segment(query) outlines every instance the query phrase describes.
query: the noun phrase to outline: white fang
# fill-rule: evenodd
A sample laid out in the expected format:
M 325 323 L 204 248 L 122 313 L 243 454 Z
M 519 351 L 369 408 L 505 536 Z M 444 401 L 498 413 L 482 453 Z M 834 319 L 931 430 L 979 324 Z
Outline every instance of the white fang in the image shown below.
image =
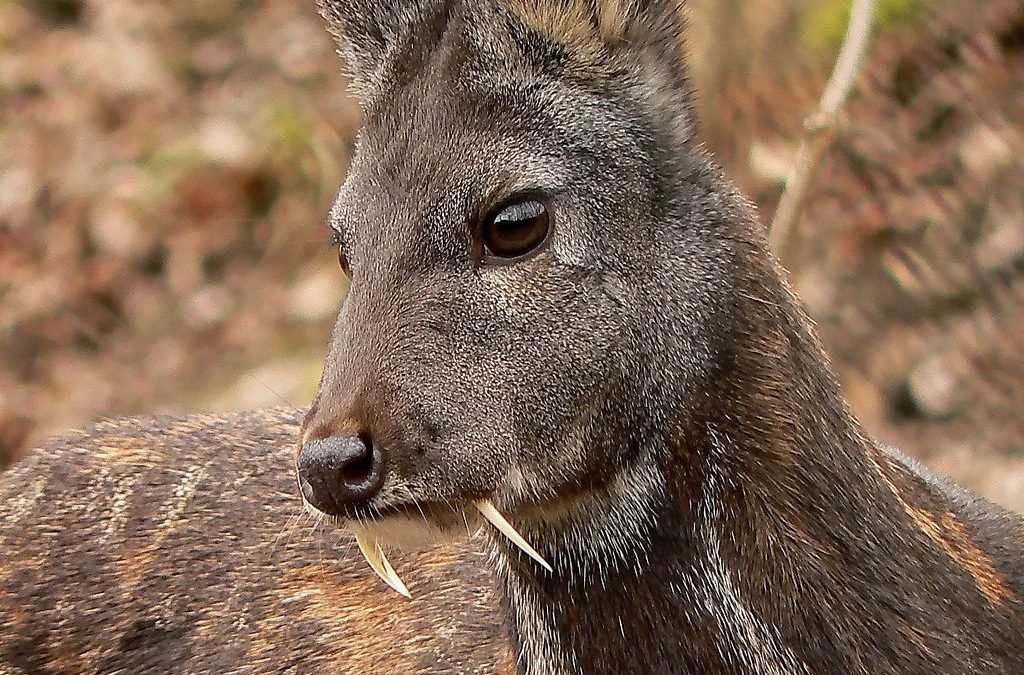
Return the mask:
M 374 572 L 393 589 L 407 599 L 412 597 L 408 589 L 399 577 L 389 562 L 378 542 L 364 534 L 359 532 L 356 536 L 357 545 Z
M 478 500 L 474 504 L 482 516 L 511 541 L 516 546 L 536 561 L 549 572 L 553 571 L 550 565 L 522 536 L 496 508 L 490 500 Z

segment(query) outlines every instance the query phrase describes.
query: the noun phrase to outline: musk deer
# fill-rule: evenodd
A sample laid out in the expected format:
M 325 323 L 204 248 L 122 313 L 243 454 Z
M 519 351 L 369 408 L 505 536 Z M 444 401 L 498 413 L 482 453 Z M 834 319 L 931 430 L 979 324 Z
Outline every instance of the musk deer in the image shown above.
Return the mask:
M 867 436 L 847 406 L 808 319 L 786 284 L 751 208 L 697 143 L 680 48 L 681 10 L 674 0 L 324 0 L 320 4 L 346 58 L 364 113 L 353 164 L 329 220 L 352 289 L 341 310 L 318 394 L 304 421 L 288 411 L 111 422 L 57 440 L 0 479 L 0 672 L 363 672 L 511 673 L 1024 673 L 1024 525 L 1021 518 L 970 494 Z M 357 535 L 301 536 L 290 530 L 302 502 L 317 518 Z M 354 546 L 405 600 L 353 563 Z

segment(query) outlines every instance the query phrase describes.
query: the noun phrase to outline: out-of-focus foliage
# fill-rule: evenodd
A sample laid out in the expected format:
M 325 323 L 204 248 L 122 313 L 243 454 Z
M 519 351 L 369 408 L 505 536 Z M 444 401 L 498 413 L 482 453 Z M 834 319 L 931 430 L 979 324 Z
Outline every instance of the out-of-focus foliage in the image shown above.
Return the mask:
M 357 112 L 345 93 L 337 56 L 311 1 L 276 1 L 151 3 L 120 0 L 89 2 L 29 0 L 0 3 L 0 421 L 0 438 L 7 447 L 23 445 L 29 423 L 48 433 L 102 414 L 263 404 L 270 389 L 297 400 L 308 396 L 316 380 L 312 345 L 321 345 L 344 287 L 329 249 L 322 218 L 342 177 Z M 242 372 L 259 364 L 270 364 L 266 373 L 237 381 Z
M 893 34 L 879 43 L 859 97 L 849 108 L 850 125 L 823 169 L 821 187 L 804 217 L 805 243 L 797 287 L 812 303 L 825 339 L 841 368 L 851 401 L 874 428 L 884 429 L 884 436 L 931 458 L 929 462 L 1024 509 L 1024 339 L 1024 4 L 1017 0 L 998 0 L 980 3 L 959 3 L 955 10 L 920 17 L 925 30 Z
M 169 4 L 122 0 L 0 0 L 0 454 L 29 446 L 36 438 L 100 415 L 195 409 L 229 409 L 309 400 L 316 382 L 330 325 L 344 288 L 322 221 L 344 172 L 359 112 L 346 95 L 337 57 L 311 0 L 179 0 Z M 1024 101 L 1024 3 L 1017 0 L 978 1 L 881 0 L 880 35 L 835 151 L 824 166 L 800 227 L 800 254 L 793 276 L 839 366 L 851 402 L 873 430 L 1006 504 L 1024 509 L 1024 364 L 1018 335 L 1024 334 Z M 691 53 L 704 139 L 769 220 L 804 117 L 813 109 L 845 28 L 847 0 L 691 0 Z
M 796 287 L 807 304 L 841 373 L 850 402 L 874 433 L 911 451 L 1002 502 L 1024 509 L 1024 304 L 1024 4 L 1018 0 L 989 0 L 968 5 L 952 3 L 922 7 L 910 22 L 884 30 L 874 46 L 857 94 L 848 107 L 846 124 L 821 172 L 800 224 L 801 252 L 792 271 Z M 769 214 L 780 191 L 801 119 L 789 99 L 778 90 L 797 76 L 762 74 L 744 81 L 727 80 L 710 142 L 747 193 Z M 814 109 L 813 95 L 801 104 L 805 112 Z
M 847 0 L 821 0 L 806 7 L 801 24 L 801 37 L 806 44 L 821 50 L 837 50 L 845 34 L 850 15 L 851 2 Z M 893 28 L 912 19 L 926 9 L 926 0 L 876 0 L 874 23 L 879 31 Z

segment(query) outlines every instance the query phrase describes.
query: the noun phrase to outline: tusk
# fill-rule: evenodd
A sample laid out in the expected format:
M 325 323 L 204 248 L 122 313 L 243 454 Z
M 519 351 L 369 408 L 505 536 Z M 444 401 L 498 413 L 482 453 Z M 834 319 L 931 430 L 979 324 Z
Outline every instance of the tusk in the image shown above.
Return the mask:
M 511 541 L 516 546 L 536 561 L 549 572 L 553 571 L 550 565 L 522 536 L 495 507 L 491 500 L 477 500 L 474 504 L 482 516 Z
M 399 577 L 387 559 L 378 542 L 364 534 L 359 532 L 356 536 L 357 545 L 367 561 L 376 574 L 392 588 L 407 599 L 412 597 L 406 586 Z

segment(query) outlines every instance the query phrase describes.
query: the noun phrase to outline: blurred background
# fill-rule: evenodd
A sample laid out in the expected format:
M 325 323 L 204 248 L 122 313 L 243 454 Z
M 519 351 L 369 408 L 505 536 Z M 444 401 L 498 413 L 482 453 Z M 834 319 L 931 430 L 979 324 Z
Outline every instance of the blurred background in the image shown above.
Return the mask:
M 218 411 L 308 403 L 316 388 L 329 331 L 345 287 L 323 220 L 345 171 L 358 114 L 312 0 L 0 0 L 0 465 L 52 434 L 102 416 L 171 411 Z M 871 431 L 1006 506 L 1024 509 L 1024 0 L 880 0 L 878 32 L 834 148 L 825 160 L 798 226 L 790 270 L 842 376 L 848 398 Z M 848 0 L 691 0 L 690 49 L 704 140 L 770 222 L 806 116 L 814 109 L 846 29 Z

